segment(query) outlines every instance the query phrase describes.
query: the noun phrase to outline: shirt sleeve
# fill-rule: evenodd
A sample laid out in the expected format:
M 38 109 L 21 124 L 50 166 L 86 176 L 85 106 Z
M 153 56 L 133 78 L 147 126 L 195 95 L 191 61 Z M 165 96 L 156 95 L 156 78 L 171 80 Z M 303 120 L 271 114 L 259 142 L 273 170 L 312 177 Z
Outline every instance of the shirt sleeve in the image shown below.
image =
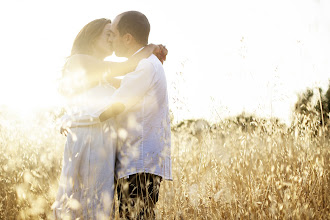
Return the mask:
M 156 72 L 154 67 L 152 63 L 151 63 L 146 60 L 142 60 L 134 72 L 126 74 L 122 80 L 120 87 L 118 88 L 112 96 L 109 105 L 103 109 L 99 112 L 100 114 L 114 103 L 122 103 L 125 107 L 125 111 L 129 110 L 133 106 L 140 101 L 151 87 Z
M 155 73 L 156 72 L 154 67 L 151 63 L 144 59 L 141 64 L 137 68 L 135 71 L 128 74 L 122 79 L 121 85 L 113 95 L 112 99 L 113 103 L 119 102 L 125 105 L 125 109 L 128 110 L 134 105 L 141 100 L 148 91 L 151 88 Z

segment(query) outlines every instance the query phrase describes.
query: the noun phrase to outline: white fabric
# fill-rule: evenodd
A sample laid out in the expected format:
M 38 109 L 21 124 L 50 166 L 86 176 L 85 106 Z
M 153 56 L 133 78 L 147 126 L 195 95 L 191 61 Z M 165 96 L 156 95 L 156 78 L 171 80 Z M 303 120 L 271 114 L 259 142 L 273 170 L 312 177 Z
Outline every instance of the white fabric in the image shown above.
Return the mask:
M 90 120 L 95 111 L 109 103 L 109 99 L 115 90 L 114 88 L 101 83 L 97 86 L 77 95 L 71 95 L 67 97 L 68 110 L 68 114 L 63 117 L 62 121 L 70 125 L 70 133 L 68 134 L 64 152 L 63 164 L 58 193 L 55 203 L 53 204 L 55 219 L 64 219 L 65 217 L 85 219 L 100 219 L 113 217 L 114 174 L 116 143 L 116 131 L 114 127 L 115 123 L 112 119 L 102 123 L 96 120 Z M 75 76 L 81 74 L 81 72 L 70 71 L 65 79 L 61 83 L 61 88 L 65 91 L 70 91 L 70 85 L 74 84 L 73 80 L 80 78 Z M 78 128 L 74 120 L 78 117 L 81 119 Z M 70 68 L 70 59 L 65 67 Z
M 113 121 L 109 121 L 85 127 L 72 128 L 68 135 L 64 153 L 62 173 L 61 174 L 58 193 L 54 205 L 54 214 L 56 219 L 65 219 L 65 217 L 86 219 L 102 219 L 103 216 L 109 218 L 114 215 L 113 208 L 114 186 L 115 144 L 116 139 L 110 134 L 114 132 Z
M 135 71 L 127 74 L 123 79 L 120 86 L 111 97 L 110 104 L 118 102 L 122 103 L 126 106 L 126 111 L 117 117 L 119 141 L 117 146 L 116 171 L 118 178 L 125 177 L 132 174 L 143 172 L 151 173 L 161 176 L 165 179 L 172 180 L 171 155 L 171 139 L 167 84 L 164 70 L 162 65 L 156 56 L 152 55 L 149 58 L 141 60 Z M 97 115 L 104 111 L 107 108 L 103 108 Z
M 92 88 L 81 94 L 69 97 L 67 97 L 67 114 L 62 117 L 62 125 L 65 127 L 72 127 L 83 126 L 94 125 L 100 122 L 98 118 L 98 113 L 99 109 L 103 109 L 105 105 L 106 107 L 111 101 L 111 96 L 114 92 L 115 88 L 109 85 L 105 84 L 100 84 Z
M 63 122 L 61 123 L 69 123 L 71 127 L 91 125 L 92 124 L 96 124 L 100 122 L 95 114 L 96 114 L 96 111 L 102 109 L 110 103 L 110 99 L 115 90 L 116 89 L 109 84 L 104 81 L 100 81 L 98 85 L 92 88 L 87 89 L 87 84 L 84 70 L 83 70 L 79 61 L 79 56 L 88 56 L 79 54 L 78 55 L 74 55 L 68 59 L 64 67 L 64 76 L 61 80 L 59 85 L 59 89 L 62 94 L 64 94 L 64 97 L 67 104 L 67 114 L 62 118 Z M 83 92 L 75 94 L 74 92 L 78 90 L 83 90 Z M 79 118 L 79 122 L 75 118 Z
M 119 102 L 125 105 L 125 112 L 120 115 L 116 118 L 117 123 L 118 143 L 116 154 L 116 174 L 118 178 L 126 177 L 132 174 L 143 172 L 151 173 L 162 177 L 168 180 L 172 180 L 171 153 L 171 140 L 170 125 L 167 84 L 164 70 L 162 65 L 156 56 L 152 55 L 149 58 L 141 60 L 135 71 L 127 74 L 122 80 L 120 88 L 116 90 L 109 99 L 108 94 L 103 94 L 107 97 L 96 108 L 100 107 L 98 112 L 96 109 L 86 111 L 82 114 L 75 114 L 72 120 L 72 125 L 77 126 L 85 126 L 91 124 L 96 124 L 98 121 L 98 116 L 113 103 Z
M 97 112 L 88 116 L 84 115 L 80 116 L 74 118 L 74 124 L 79 125 L 94 124 L 99 120 L 98 116 L 112 104 L 118 102 L 125 104 L 125 112 L 117 117 L 118 135 L 118 142 L 116 158 L 116 173 L 118 178 L 126 177 L 132 174 L 143 172 L 151 173 L 161 176 L 165 179 L 172 180 L 171 149 L 171 136 L 166 76 L 162 65 L 156 56 L 152 55 L 148 58 L 140 61 L 135 71 L 127 74 L 122 80 L 120 88 L 117 89 L 109 100 L 109 104 L 106 105 Z

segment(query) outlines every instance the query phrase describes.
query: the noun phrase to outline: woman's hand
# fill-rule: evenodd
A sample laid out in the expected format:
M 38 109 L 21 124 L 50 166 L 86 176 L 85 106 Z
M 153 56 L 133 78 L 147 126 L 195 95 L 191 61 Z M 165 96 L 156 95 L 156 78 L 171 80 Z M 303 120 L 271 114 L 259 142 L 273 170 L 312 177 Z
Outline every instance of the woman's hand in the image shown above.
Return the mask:
M 108 63 L 108 67 L 110 70 L 109 78 L 107 79 L 111 80 L 111 77 L 123 76 L 124 75 L 135 70 L 136 67 L 141 60 L 149 57 L 150 55 L 155 54 L 162 64 L 166 60 L 166 56 L 168 52 L 165 46 L 161 45 L 162 44 L 158 45 L 150 44 L 144 47 L 141 51 L 134 55 L 130 57 L 127 61 L 123 62 L 106 62 L 104 63 Z
M 160 61 L 163 65 L 163 63 L 166 59 L 166 57 L 168 53 L 168 51 L 164 45 L 160 44 L 158 45 L 154 45 L 155 47 L 153 53 L 153 54 L 157 56 L 157 57 Z

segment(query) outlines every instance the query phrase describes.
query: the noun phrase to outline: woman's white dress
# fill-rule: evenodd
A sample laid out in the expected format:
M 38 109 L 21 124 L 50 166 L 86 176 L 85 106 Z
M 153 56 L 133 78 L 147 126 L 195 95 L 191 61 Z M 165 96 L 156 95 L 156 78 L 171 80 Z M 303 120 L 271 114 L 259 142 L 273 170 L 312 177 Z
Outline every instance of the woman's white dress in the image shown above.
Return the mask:
M 114 175 L 116 136 L 114 121 L 110 119 L 102 123 L 91 121 L 88 117 L 104 106 L 108 104 L 107 102 L 115 90 L 113 87 L 105 83 L 101 83 L 97 86 L 88 90 L 78 95 L 69 96 L 68 101 L 69 113 L 63 117 L 63 124 L 69 124 L 70 129 L 65 146 L 62 168 L 58 192 L 55 203 L 53 204 L 54 214 L 56 219 L 109 219 L 114 213 L 113 207 L 114 187 Z M 77 123 L 75 119 L 84 119 L 84 116 L 86 120 L 81 120 Z M 76 74 L 74 79 L 71 76 L 71 80 L 78 80 Z

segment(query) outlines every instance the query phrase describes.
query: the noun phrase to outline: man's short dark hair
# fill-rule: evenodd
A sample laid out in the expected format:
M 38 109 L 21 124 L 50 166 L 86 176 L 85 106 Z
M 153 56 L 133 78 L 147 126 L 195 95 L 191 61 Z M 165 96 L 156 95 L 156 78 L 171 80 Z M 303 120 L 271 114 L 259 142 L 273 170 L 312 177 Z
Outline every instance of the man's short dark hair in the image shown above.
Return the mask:
M 122 36 L 127 33 L 131 34 L 135 39 L 138 43 L 145 45 L 149 44 L 148 43 L 148 39 L 150 31 L 150 24 L 146 16 L 140 12 L 136 11 L 128 11 L 119 15 L 120 19 L 117 25 L 117 28 L 121 36 Z

